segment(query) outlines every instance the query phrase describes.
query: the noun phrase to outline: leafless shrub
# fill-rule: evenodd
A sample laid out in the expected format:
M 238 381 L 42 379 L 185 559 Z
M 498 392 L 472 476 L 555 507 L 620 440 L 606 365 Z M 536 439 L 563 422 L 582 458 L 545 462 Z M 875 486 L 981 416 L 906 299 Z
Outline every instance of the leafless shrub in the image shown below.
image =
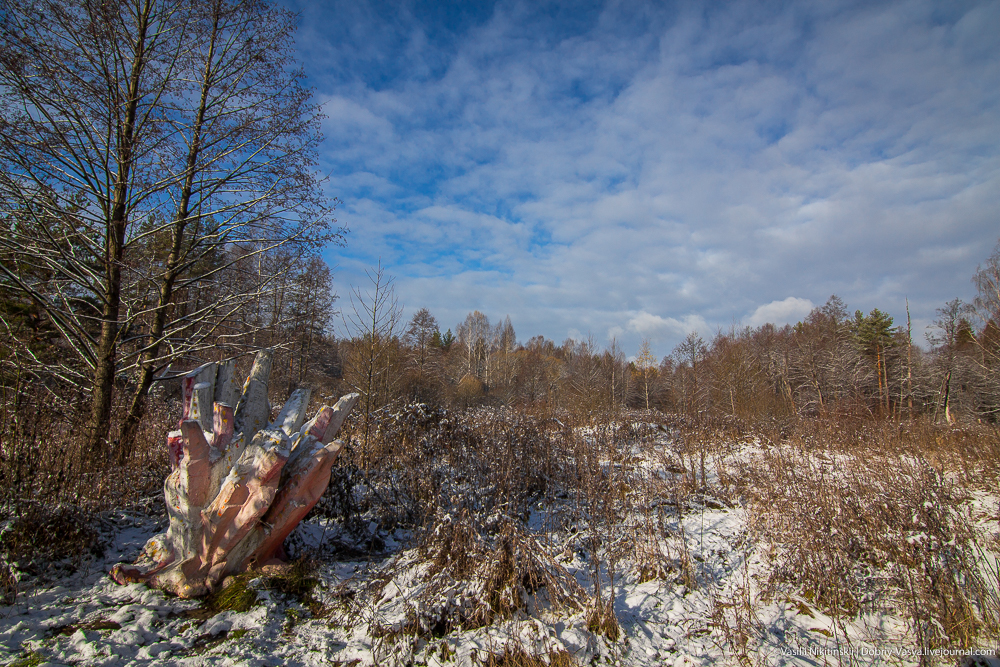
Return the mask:
M 756 606 L 750 582 L 748 569 L 744 558 L 744 568 L 741 579 L 735 583 L 734 588 L 725 595 L 717 593 L 712 595 L 711 623 L 720 632 L 723 641 L 718 644 L 725 654 L 732 656 L 742 665 L 766 664 L 761 656 L 756 650 L 756 642 L 763 634 L 762 624 L 756 615 Z
M 613 598 L 605 600 L 596 596 L 587 614 L 587 627 L 592 633 L 603 635 L 611 641 L 617 641 L 621 634 L 621 629 L 616 615 L 614 611 L 614 602 Z
M 989 466 L 981 454 L 982 446 L 994 447 L 988 440 L 972 448 L 964 436 L 932 429 L 847 422 L 842 430 L 816 428 L 813 424 L 791 438 L 789 445 L 771 447 L 755 458 L 738 462 L 741 493 L 749 499 L 756 536 L 772 544 L 772 569 L 764 591 L 766 597 L 794 588 L 835 617 L 849 618 L 866 611 L 891 611 L 909 615 L 921 647 L 970 646 L 980 632 L 995 633 L 997 618 L 989 596 L 990 585 L 981 578 L 974 549 L 977 537 L 962 503 L 968 498 L 960 477 L 947 472 L 954 466 Z
M 10 568 L 33 577 L 45 577 L 72 569 L 86 557 L 100 557 L 103 553 L 103 541 L 95 526 L 98 517 L 70 505 L 53 505 L 33 502 L 20 504 L 20 514 L 10 519 L 0 535 L 0 556 Z
M 0 604 L 7 605 L 13 605 L 17 598 L 19 591 L 19 582 L 16 574 L 10 566 L 6 563 L 0 563 Z
M 96 461 L 87 456 L 80 438 L 86 416 L 53 399 L 43 386 L 14 385 L 0 386 L 0 526 L 0 585 L 7 600 L 14 600 L 23 577 L 43 579 L 75 570 L 89 558 L 101 556 L 103 539 L 96 527 L 103 525 L 102 513 L 113 508 L 148 505 L 146 500 L 161 493 L 163 479 L 168 468 L 163 438 L 169 428 L 163 406 L 154 407 L 149 414 L 155 425 L 144 425 L 139 434 L 139 446 L 125 464 Z
M 334 468 L 334 488 L 344 471 L 352 471 L 353 478 L 347 481 L 355 514 L 364 514 L 384 528 L 400 527 L 428 529 L 440 509 L 456 513 L 464 508 L 474 513 L 486 508 L 497 508 L 509 517 L 525 517 L 531 499 L 544 494 L 550 482 L 558 475 L 555 469 L 561 464 L 555 450 L 560 446 L 558 434 L 545 429 L 537 418 L 508 410 L 480 408 L 457 412 L 417 405 L 391 406 L 372 415 L 367 444 L 358 436 L 366 429 L 361 417 L 347 420 L 342 433 L 351 443 Z
M 129 506 L 161 491 L 163 479 L 169 468 L 164 444 L 165 434 L 172 426 L 169 416 L 171 406 L 159 405 L 150 409 L 148 420 L 139 430 L 137 438 L 139 445 L 131 457 L 122 464 L 112 460 L 96 461 L 86 456 L 80 439 L 86 415 L 64 409 L 41 388 L 5 387 L 0 390 L 0 474 L 0 503 L 16 515 L 22 502 L 69 504 L 90 512 Z M 125 405 L 116 405 L 116 413 L 124 413 Z
M 585 595 L 573 576 L 562 567 L 543 545 L 518 522 L 499 518 L 497 526 L 481 531 L 467 512 L 456 517 L 442 515 L 420 549 L 431 565 L 427 575 L 429 584 L 422 594 L 423 615 L 416 619 L 421 631 L 446 632 L 456 627 L 467 629 L 486 626 L 496 619 L 510 618 L 517 610 L 536 611 L 539 605 L 574 610 L 582 609 Z

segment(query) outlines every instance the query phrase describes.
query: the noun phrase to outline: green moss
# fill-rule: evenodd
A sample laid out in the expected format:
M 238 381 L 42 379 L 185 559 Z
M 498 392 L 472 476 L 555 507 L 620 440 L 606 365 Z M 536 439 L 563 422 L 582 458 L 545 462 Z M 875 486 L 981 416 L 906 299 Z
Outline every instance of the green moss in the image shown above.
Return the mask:
M 36 667 L 46 661 L 38 653 L 30 652 L 29 654 L 10 663 L 10 667 Z
M 247 612 L 258 602 L 257 592 L 247 586 L 249 582 L 253 577 L 250 573 L 234 577 L 229 585 L 212 593 L 206 598 L 204 603 L 205 607 L 216 613 L 224 611 Z

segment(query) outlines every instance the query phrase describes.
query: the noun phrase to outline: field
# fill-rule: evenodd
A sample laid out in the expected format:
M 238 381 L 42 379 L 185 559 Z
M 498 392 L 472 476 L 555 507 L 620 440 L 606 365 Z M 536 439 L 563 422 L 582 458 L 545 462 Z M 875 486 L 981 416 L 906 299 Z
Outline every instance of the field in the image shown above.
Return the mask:
M 119 587 L 106 576 L 111 564 L 135 558 L 147 538 L 162 528 L 162 500 L 149 480 L 165 463 L 154 459 L 134 486 L 149 494 L 96 512 L 71 505 L 33 506 L 7 518 L 1 539 L 8 559 L 0 618 L 0 657 L 11 664 L 356 665 L 689 665 L 952 664 L 978 650 L 989 665 L 998 641 L 998 537 L 1000 437 L 994 427 L 946 428 L 925 423 L 833 418 L 751 426 L 734 420 L 695 422 L 649 410 L 608 415 L 532 414 L 492 407 L 449 411 L 412 405 L 384 410 L 368 429 L 349 421 L 344 434 L 351 444 L 336 466 L 329 491 L 287 544 L 290 566 L 243 574 L 204 601 L 180 600 L 138 584 Z

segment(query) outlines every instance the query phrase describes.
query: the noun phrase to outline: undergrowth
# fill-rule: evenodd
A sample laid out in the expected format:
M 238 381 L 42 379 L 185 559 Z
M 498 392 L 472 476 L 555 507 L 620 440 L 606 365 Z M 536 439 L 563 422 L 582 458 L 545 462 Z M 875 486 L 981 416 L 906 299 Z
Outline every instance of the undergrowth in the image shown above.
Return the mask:
M 538 413 L 486 406 L 452 411 L 420 405 L 386 407 L 370 418 L 352 414 L 341 433 L 347 444 L 333 471 L 332 487 L 313 513 L 339 523 L 354 540 L 353 557 L 384 555 L 382 537 L 399 528 L 413 537 L 411 555 L 423 569 L 406 626 L 390 630 L 362 607 L 375 602 L 345 597 L 345 625 L 370 620 L 385 642 L 422 640 L 528 617 L 581 614 L 589 630 L 615 643 L 624 633 L 613 602 L 623 580 L 664 582 L 711 596 L 713 635 L 725 654 L 750 665 L 762 639 L 757 613 L 764 605 L 791 598 L 833 617 L 841 627 L 871 611 L 907 618 L 921 648 L 966 647 L 999 635 L 998 583 L 978 568 L 984 551 L 1000 551 L 997 544 L 980 544 L 968 503 L 971 489 L 995 490 L 1000 477 L 1000 437 L 992 427 L 947 428 L 929 423 L 837 417 L 750 423 L 732 419 L 686 419 L 653 412 L 600 414 Z M 60 482 L 46 433 L 18 434 L 20 451 L 34 454 L 34 473 L 8 458 L 0 463 L 5 480 L 18 479 L 23 497 L 7 489 L 7 523 L 0 537 L 0 552 L 22 572 L 65 557 L 80 559 L 96 552 L 95 511 L 149 493 L 148 470 L 162 472 L 155 456 L 145 472 L 126 472 L 140 490 L 99 499 L 66 467 Z M 745 513 L 748 530 L 739 543 L 744 569 L 751 551 L 764 548 L 767 559 L 759 581 L 746 568 L 723 593 L 715 572 L 693 557 L 684 519 L 693 513 L 735 508 Z M 285 568 L 243 573 L 205 599 L 205 609 L 246 611 L 258 603 L 258 585 L 299 602 L 315 616 L 327 614 L 317 594 L 316 562 L 299 561 Z M 485 658 L 487 665 L 570 665 L 568 653 L 531 654 L 513 643 Z M 19 593 L 14 570 L 0 568 L 0 591 L 8 601 Z M 387 561 L 379 584 L 368 591 L 373 597 L 397 572 L 400 561 Z M 37 480 L 44 469 L 57 476 L 49 488 Z M 55 503 L 38 500 L 46 488 L 56 489 Z M 589 585 L 580 585 L 572 572 L 589 572 Z
M 765 600 L 795 592 L 832 617 L 850 620 L 869 612 L 889 612 L 908 618 L 920 648 L 971 648 L 980 637 L 997 637 L 998 612 L 993 591 L 998 582 L 985 580 L 979 571 L 976 533 L 967 503 L 971 474 L 981 483 L 996 483 L 997 432 L 986 429 L 942 429 L 923 424 L 858 424 L 836 429 L 813 422 L 808 423 L 779 446 L 770 446 L 752 457 L 735 460 L 736 485 L 749 504 L 752 530 L 759 540 L 771 545 L 770 569 L 761 594 Z
M 507 643 L 499 653 L 491 652 L 487 654 L 486 658 L 478 663 L 483 667 L 573 667 L 577 664 L 567 651 L 552 651 L 542 655 L 536 655 L 528 652 L 518 643 Z

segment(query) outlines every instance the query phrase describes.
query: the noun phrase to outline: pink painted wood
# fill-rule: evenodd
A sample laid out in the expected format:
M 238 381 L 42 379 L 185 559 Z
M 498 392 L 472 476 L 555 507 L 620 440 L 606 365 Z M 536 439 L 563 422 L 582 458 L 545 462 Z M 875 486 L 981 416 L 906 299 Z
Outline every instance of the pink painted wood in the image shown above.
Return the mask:
M 359 397 L 357 393 L 342 397 L 334 407 L 324 406 L 312 420 L 302 425 L 309 400 L 309 390 L 295 390 L 273 422 L 268 423 L 267 383 L 271 366 L 271 351 L 259 352 L 235 410 L 230 403 L 236 395 L 232 384 L 232 362 L 202 366 L 182 378 L 183 412 L 178 431 L 168 433 L 167 442 L 172 470 L 165 481 L 164 492 L 169 520 L 168 530 L 150 539 L 134 564 L 116 564 L 110 574 L 120 584 L 143 582 L 186 598 L 200 596 L 216 588 L 225 576 L 274 561 L 285 539 L 319 499 L 329 484 L 330 470 L 343 445 L 333 439 Z

